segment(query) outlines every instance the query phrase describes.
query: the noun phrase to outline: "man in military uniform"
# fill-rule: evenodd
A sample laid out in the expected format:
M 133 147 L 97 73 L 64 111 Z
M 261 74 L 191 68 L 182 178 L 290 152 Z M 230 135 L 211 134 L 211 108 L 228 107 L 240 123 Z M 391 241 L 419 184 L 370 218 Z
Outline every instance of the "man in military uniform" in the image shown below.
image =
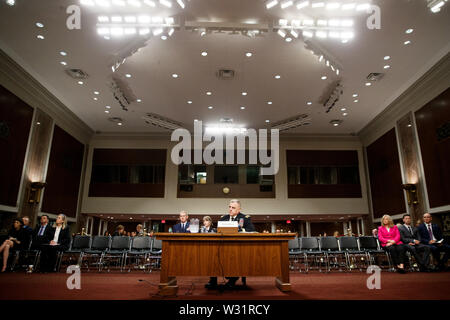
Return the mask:
M 240 200 L 234 199 L 230 200 L 228 210 L 229 214 L 222 216 L 219 221 L 238 221 L 238 227 L 240 232 L 250 232 L 255 231 L 255 227 L 252 223 L 249 215 L 245 215 L 240 212 L 241 208 Z M 217 277 L 211 277 L 209 282 L 204 286 L 209 289 L 217 287 Z M 234 287 L 238 277 L 227 277 L 228 281 L 226 284 L 227 287 Z M 245 277 L 243 277 L 242 281 L 245 285 Z

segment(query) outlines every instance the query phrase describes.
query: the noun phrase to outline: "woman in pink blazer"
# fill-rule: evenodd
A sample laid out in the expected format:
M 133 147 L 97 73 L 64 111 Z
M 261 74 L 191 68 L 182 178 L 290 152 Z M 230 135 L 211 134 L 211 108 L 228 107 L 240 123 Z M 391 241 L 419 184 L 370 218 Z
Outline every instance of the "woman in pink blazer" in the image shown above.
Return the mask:
M 404 263 L 406 259 L 405 248 L 401 240 L 400 233 L 398 229 L 394 224 L 392 218 L 388 215 L 384 215 L 381 220 L 381 225 L 378 229 L 378 238 L 380 243 L 384 250 L 388 252 L 391 256 L 394 263 L 397 267 L 397 271 L 400 273 L 406 273 L 404 267 Z

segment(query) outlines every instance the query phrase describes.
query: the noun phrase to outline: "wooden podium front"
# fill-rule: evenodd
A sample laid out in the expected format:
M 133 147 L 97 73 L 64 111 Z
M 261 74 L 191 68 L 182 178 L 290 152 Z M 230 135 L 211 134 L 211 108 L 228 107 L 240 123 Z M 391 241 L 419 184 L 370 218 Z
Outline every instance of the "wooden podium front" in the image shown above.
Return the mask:
M 289 280 L 289 261 L 288 240 L 296 238 L 294 233 L 279 233 L 275 234 L 253 233 L 224 234 L 220 233 L 155 233 L 156 238 L 163 241 L 162 246 L 161 269 L 159 291 L 159 295 L 176 295 L 178 288 L 175 276 L 212 276 L 223 277 L 262 276 L 274 276 L 276 286 L 282 291 L 291 291 L 291 286 Z

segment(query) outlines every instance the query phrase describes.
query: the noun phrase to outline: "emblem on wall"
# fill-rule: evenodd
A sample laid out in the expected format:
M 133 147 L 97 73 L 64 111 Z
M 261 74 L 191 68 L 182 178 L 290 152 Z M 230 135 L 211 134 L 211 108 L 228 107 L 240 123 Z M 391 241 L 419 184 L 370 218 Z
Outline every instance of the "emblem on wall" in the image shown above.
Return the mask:
M 450 122 L 448 122 L 446 123 L 440 127 L 436 129 L 438 141 L 444 140 L 450 136 Z
M 9 127 L 6 122 L 2 121 L 0 121 L 0 137 L 5 139 L 10 136 L 10 131 Z

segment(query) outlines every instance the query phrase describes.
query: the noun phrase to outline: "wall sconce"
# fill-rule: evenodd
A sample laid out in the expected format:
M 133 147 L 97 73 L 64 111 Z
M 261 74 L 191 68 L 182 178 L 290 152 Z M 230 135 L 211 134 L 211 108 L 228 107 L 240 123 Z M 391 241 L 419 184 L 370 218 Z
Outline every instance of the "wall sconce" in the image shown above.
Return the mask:
M 411 204 L 415 205 L 418 204 L 417 192 L 417 188 L 415 184 L 403 184 L 402 186 L 405 191 L 406 191 L 408 204 L 411 205 Z
M 44 182 L 32 182 L 29 190 L 28 199 L 28 203 L 30 203 L 35 204 L 40 202 L 41 194 L 43 189 L 46 185 L 46 183 Z

